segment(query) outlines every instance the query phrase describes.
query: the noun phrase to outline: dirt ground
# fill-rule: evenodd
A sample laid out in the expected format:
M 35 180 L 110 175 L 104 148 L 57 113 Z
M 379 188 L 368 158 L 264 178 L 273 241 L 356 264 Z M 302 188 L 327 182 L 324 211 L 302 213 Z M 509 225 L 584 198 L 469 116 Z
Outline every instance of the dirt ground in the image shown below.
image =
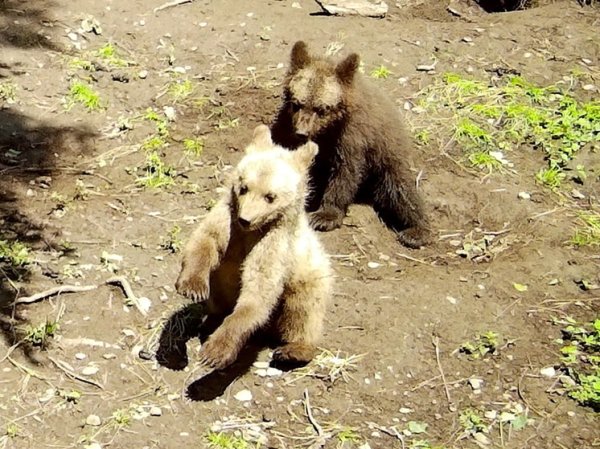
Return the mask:
M 213 202 L 225 171 L 237 161 L 256 124 L 271 122 L 280 102 L 281 85 L 292 43 L 301 38 L 316 52 L 343 45 L 338 55 L 358 51 L 367 71 L 384 64 L 392 75 L 378 81 L 409 121 L 415 118 L 403 107 L 439 74 L 450 71 L 489 80 L 489 69 L 500 66 L 513 69 L 540 84 L 554 83 L 575 68 L 585 69 L 600 87 L 600 9 L 562 0 L 524 11 L 491 14 L 468 2 L 434 0 L 392 2 L 386 19 L 325 16 L 314 1 L 195 1 L 153 12 L 163 1 L 0 1 L 0 81 L 16 85 L 15 101 L 0 101 L 0 239 L 21 240 L 33 247 L 33 262 L 12 274 L 2 270 L 0 289 L 0 448 L 91 448 L 262 447 L 425 448 L 429 447 L 582 448 L 600 447 L 599 414 L 554 391 L 558 380 L 539 374 L 542 368 L 558 366 L 560 329 L 551 319 L 568 315 L 587 322 L 599 316 L 598 290 L 581 288 L 581 279 L 600 282 L 600 262 L 596 248 L 576 248 L 566 243 L 573 232 L 575 215 L 555 194 L 534 182 L 543 157 L 532 148 L 514 156 L 515 173 L 484 176 L 454 162 L 435 145 L 419 146 L 409 157 L 435 226 L 436 242 L 418 251 L 402 247 L 368 207 L 353 206 L 341 229 L 320 235 L 333 262 L 337 281 L 321 347 L 338 357 L 284 374 L 251 365 L 270 360 L 269 348 L 249 347 L 235 367 L 213 375 L 194 363 L 199 340 L 187 341 L 187 359 L 169 343 L 191 330 L 199 319 L 174 290 L 180 255 L 167 249 L 169 233 L 178 228 L 183 242 Z M 158 190 L 135 183 L 147 163 L 141 144 L 156 131 L 154 121 L 142 118 L 149 107 L 160 113 L 175 111 L 161 157 L 176 170 L 175 185 Z M 456 352 L 462 343 L 490 330 L 501 336 L 497 353 L 473 361 Z M 91 111 L 78 104 L 65 108 L 71 83 L 77 79 L 87 82 L 99 93 L 103 108 Z M 56 319 L 60 327 L 43 351 L 22 342 L 28 326 L 35 326 Z M 74 67 L 109 42 L 129 65 L 114 68 L 104 60 L 92 71 Z M 14 309 L 12 300 L 62 285 L 99 286 L 88 292 L 65 293 Z M 128 279 L 135 294 L 152 301 L 146 316 L 128 302 L 122 288 L 103 282 L 116 274 Z M 456 254 L 458 244 L 491 236 L 490 252 L 475 260 Z M 478 440 L 466 430 L 463 418 L 469 409 L 484 415 L 490 431 Z M 494 413 L 518 411 L 529 419 L 520 430 L 500 424 Z M 183 141 L 200 137 L 205 147 L 199 156 L 185 155 Z M 579 187 L 587 202 L 598 202 L 599 181 Z M 194 91 L 177 96 L 168 84 L 186 78 Z M 94 16 L 102 33 L 80 31 L 82 20 Z M 210 440 L 221 431 L 243 437 L 247 443 Z M 435 72 L 417 71 L 416 66 L 435 62 Z M 252 400 L 237 400 L 242 390 L 251 392 Z M 531 194 L 530 202 L 517 198 L 524 191 Z M 515 290 L 514 283 L 527 285 L 527 291 Z

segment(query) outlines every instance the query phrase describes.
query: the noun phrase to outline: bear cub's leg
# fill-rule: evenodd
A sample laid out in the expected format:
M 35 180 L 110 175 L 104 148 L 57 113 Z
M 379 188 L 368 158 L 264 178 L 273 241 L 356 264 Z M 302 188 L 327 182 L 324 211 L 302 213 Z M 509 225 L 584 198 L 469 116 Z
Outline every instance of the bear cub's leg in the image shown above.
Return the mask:
M 294 283 L 286 288 L 283 295 L 280 313 L 275 324 L 280 337 L 284 344 L 274 351 L 273 361 L 288 365 L 302 365 L 311 361 L 316 353 L 316 345 L 321 333 L 326 301 L 328 300 L 329 290 L 328 279 L 316 279 Z

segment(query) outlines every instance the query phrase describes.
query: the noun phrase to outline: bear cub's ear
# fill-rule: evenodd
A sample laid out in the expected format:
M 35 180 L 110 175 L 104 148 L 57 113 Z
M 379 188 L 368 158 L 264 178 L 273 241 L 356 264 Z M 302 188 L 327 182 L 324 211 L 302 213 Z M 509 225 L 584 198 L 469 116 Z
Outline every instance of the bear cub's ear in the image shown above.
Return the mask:
M 348 85 L 352 83 L 355 74 L 358 69 L 360 61 L 358 54 L 352 53 L 343 60 L 336 65 L 335 72 L 337 77 L 341 83 Z
M 247 155 L 259 151 L 267 150 L 273 147 L 273 144 L 271 136 L 271 131 L 267 125 L 261 124 L 256 127 L 253 132 L 253 137 L 251 143 L 247 146 L 245 151 Z
M 311 60 L 308 51 L 306 43 L 302 41 L 297 41 L 294 45 L 291 52 L 290 65 L 290 72 L 295 73 L 309 64 Z
M 318 152 L 318 145 L 311 141 L 309 141 L 303 145 L 299 147 L 294 151 L 292 153 L 293 160 L 296 165 L 301 171 L 305 171 L 309 169 L 312 164 L 314 159 Z

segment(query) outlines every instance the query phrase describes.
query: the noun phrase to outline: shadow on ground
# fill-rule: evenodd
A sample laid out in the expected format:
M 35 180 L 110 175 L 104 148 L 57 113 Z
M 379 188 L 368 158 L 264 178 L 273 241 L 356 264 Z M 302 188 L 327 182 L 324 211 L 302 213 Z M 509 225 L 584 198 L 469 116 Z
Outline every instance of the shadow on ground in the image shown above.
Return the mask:
M 23 342 L 26 319 L 13 304 L 14 299 L 21 294 L 31 277 L 32 272 L 36 267 L 31 257 L 26 254 L 20 245 L 30 249 L 44 251 L 55 248 L 59 245 L 59 230 L 50 226 L 39 213 L 25 210 L 22 196 L 18 192 L 25 189 L 21 188 L 41 176 L 52 176 L 56 169 L 56 162 L 65 154 L 81 154 L 90 149 L 89 143 L 94 133 L 87 129 L 74 127 L 62 127 L 42 122 L 11 109 L 0 109 L 0 332 L 9 346 L 19 344 L 31 361 L 36 361 L 32 356 L 32 348 Z

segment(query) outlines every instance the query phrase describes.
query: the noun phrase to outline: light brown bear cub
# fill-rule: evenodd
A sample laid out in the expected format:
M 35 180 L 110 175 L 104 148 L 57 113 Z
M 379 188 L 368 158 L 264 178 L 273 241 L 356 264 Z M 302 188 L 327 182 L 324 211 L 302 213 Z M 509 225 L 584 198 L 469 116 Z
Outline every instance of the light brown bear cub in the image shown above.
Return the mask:
M 275 362 L 296 364 L 307 363 L 313 358 L 322 327 L 322 323 L 331 288 L 331 276 L 328 258 L 309 223 L 304 209 L 305 205 L 308 172 L 319 147 L 311 141 L 292 152 L 273 144 L 268 126 L 260 125 L 254 131 L 253 142 L 245 149 L 245 155 L 232 173 L 230 184 L 216 206 L 212 209 L 192 235 L 184 250 L 182 266 L 176 285 L 178 292 L 197 301 L 206 300 L 209 315 L 226 316 L 222 323 L 201 347 L 200 362 L 216 369 L 221 369 L 234 362 L 246 341 L 257 329 L 273 329 L 284 344 L 273 352 Z

